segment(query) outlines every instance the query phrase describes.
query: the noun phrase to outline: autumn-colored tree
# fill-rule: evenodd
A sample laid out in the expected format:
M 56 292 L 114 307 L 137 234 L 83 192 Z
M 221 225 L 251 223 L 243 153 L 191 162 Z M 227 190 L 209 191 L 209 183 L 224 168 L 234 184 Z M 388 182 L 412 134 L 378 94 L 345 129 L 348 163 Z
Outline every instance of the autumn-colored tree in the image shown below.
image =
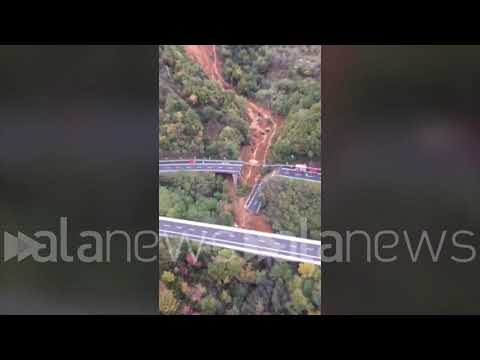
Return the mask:
M 244 260 L 240 256 L 236 255 L 233 251 L 226 249 L 221 249 L 218 253 L 218 255 L 214 258 L 213 262 L 208 264 L 208 273 L 211 277 L 220 282 L 224 283 L 228 283 L 235 277 L 239 277 L 241 273 Z
M 175 313 L 179 305 L 179 304 L 173 292 L 174 291 L 172 291 L 168 289 L 164 288 L 160 290 L 159 295 L 159 308 L 161 313 L 167 315 L 171 315 Z
M 172 272 L 166 271 L 165 270 L 162 274 L 161 279 L 164 283 L 168 284 L 174 282 L 175 280 L 175 276 Z
M 313 264 L 309 263 L 300 263 L 298 267 L 298 273 L 304 278 L 312 278 L 317 270 L 317 266 Z

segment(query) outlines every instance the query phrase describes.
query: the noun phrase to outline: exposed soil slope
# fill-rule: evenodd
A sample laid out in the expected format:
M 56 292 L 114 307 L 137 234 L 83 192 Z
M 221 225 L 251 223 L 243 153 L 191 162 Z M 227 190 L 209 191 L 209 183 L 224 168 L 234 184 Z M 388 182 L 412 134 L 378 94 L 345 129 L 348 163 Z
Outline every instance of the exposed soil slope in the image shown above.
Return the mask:
M 270 148 L 276 136 L 283 121 L 280 117 L 273 116 L 270 110 L 250 100 L 246 100 L 246 112 L 250 125 L 250 144 L 242 148 L 241 155 L 242 160 L 251 164 L 244 167 L 242 175 L 243 182 L 251 186 L 260 179 L 261 171 L 259 166 L 265 163 Z M 222 75 L 222 65 L 221 60 L 217 57 L 216 45 L 185 45 L 184 48 L 189 57 L 195 62 L 200 65 L 207 76 L 221 86 L 225 91 L 234 91 L 230 85 L 226 83 Z M 237 198 L 232 184 L 229 185 L 232 186 L 231 195 L 234 200 L 234 214 L 237 225 L 241 227 L 263 231 L 272 231 L 271 227 L 266 219 L 262 216 L 255 216 L 250 214 L 243 208 L 244 198 Z

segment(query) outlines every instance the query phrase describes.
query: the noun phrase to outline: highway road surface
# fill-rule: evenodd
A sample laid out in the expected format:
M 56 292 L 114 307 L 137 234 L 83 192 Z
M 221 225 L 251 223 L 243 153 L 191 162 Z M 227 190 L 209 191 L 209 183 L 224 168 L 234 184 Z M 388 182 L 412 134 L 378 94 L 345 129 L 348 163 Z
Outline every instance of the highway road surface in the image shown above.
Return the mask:
M 216 246 L 258 255 L 277 258 L 290 261 L 310 263 L 320 265 L 321 261 L 321 242 L 317 241 L 283 235 L 267 233 L 233 227 L 229 227 L 195 222 L 179 219 L 159 217 L 159 233 L 161 237 L 176 238 L 198 242 L 207 245 Z
M 161 160 L 159 163 L 159 172 L 177 172 L 182 171 L 205 172 L 211 172 L 231 174 L 238 174 L 241 172 L 242 166 L 246 164 L 245 162 L 238 160 L 216 160 L 199 159 L 195 160 Z M 293 179 L 320 182 L 321 180 L 321 174 L 312 172 L 298 171 L 296 169 L 278 165 L 265 165 L 265 167 L 277 167 L 275 176 L 287 177 Z
M 185 171 L 198 172 L 211 172 L 227 174 L 240 174 L 243 165 L 243 161 L 225 160 L 205 160 L 163 160 L 159 162 L 159 172 L 164 173 Z
M 242 166 L 247 163 L 239 160 L 218 160 L 196 159 L 185 160 L 161 160 L 159 163 L 159 173 L 192 172 L 212 172 L 216 173 L 229 174 L 233 175 L 235 183 L 242 170 Z M 272 165 L 265 165 L 265 167 L 276 167 L 272 175 L 297 180 L 317 182 L 321 182 L 321 173 L 299 170 L 295 168 L 291 168 L 277 164 Z M 255 184 L 244 206 L 250 213 L 257 214 L 261 211 L 262 204 L 260 196 L 264 182 L 260 182 Z
M 304 180 L 309 181 L 320 182 L 321 180 L 321 174 L 319 173 L 307 172 L 302 171 L 298 171 L 295 169 L 293 169 L 285 167 L 281 167 L 278 171 L 276 175 L 277 176 L 287 177 L 293 179 Z

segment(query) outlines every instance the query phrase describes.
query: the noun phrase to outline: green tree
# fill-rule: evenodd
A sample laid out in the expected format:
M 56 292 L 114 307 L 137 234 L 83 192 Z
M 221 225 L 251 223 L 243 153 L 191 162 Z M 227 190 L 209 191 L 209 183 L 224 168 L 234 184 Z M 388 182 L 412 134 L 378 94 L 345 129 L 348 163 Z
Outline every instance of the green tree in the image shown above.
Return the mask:
M 213 296 L 209 295 L 201 300 L 200 305 L 203 314 L 208 315 L 212 315 L 216 314 L 218 303 L 218 301 Z

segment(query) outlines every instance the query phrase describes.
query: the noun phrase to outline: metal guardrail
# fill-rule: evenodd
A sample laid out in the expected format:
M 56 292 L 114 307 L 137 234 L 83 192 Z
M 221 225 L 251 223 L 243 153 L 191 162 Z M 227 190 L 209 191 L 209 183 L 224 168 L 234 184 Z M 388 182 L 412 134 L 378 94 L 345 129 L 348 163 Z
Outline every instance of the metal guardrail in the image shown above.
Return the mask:
M 187 163 L 193 160 L 197 163 L 223 163 L 236 164 L 253 165 L 245 161 L 240 160 L 232 160 L 226 159 L 222 160 L 214 159 L 161 159 L 158 163 Z M 267 168 L 272 167 L 279 167 L 294 168 L 295 166 L 294 164 L 290 164 L 286 163 L 287 164 L 271 164 L 255 165 Z M 321 170 L 320 168 L 306 167 L 312 169 Z
M 257 189 L 260 184 L 260 181 L 256 181 L 256 182 L 253 187 L 244 205 L 244 208 L 247 209 L 248 209 L 249 206 L 251 201 L 255 194 Z
M 223 164 L 221 163 L 238 164 L 244 164 L 246 163 L 240 160 L 225 160 L 197 159 L 182 159 L 170 160 L 166 159 L 168 160 L 159 160 L 159 163 L 188 163 L 192 161 L 192 160 L 196 162 L 197 163 L 218 163 Z

